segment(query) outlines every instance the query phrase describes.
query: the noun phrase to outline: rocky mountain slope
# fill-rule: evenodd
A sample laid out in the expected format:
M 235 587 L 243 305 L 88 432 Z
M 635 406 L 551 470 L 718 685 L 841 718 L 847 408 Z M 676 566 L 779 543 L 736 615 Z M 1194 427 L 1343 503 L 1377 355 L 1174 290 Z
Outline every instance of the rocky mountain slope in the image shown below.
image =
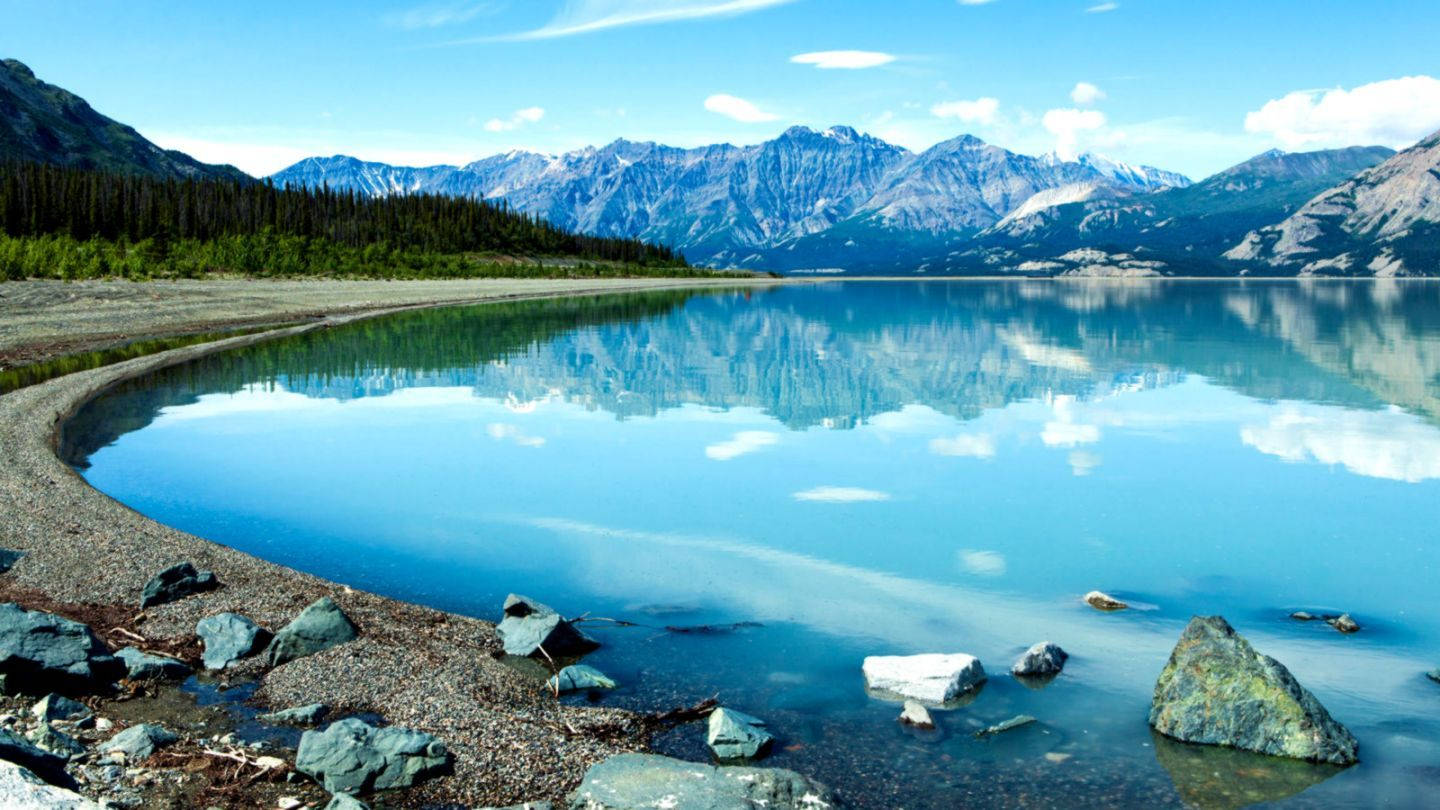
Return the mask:
M 1224 256 L 1238 264 L 1308 275 L 1312 274 L 1389 276 L 1434 273 L 1440 266 L 1440 131 L 1406 150 L 1318 194 L 1283 221 L 1250 232 Z
M 14 59 L 0 60 L 0 160 L 49 163 L 73 167 L 166 177 L 212 177 L 250 180 L 249 176 L 232 166 L 221 166 L 202 163 L 181 152 L 163 149 L 150 142 L 132 128 L 98 113 L 83 99 L 63 89 L 39 80 L 27 66 Z

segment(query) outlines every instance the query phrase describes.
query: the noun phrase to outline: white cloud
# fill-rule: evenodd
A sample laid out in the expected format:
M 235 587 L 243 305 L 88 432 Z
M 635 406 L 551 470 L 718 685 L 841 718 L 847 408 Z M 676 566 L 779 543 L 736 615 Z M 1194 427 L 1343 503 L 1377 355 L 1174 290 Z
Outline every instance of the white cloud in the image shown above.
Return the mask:
M 1102 13 L 1116 10 L 1120 7 L 1118 2 L 1102 2 L 1086 9 L 1086 13 Z
M 867 489 L 853 487 L 821 486 L 807 490 L 793 493 L 792 497 L 797 500 L 817 502 L 836 503 L 871 502 L 886 501 L 891 498 L 888 493 Z
M 895 61 L 896 57 L 891 54 L 880 52 L 857 50 L 833 50 L 799 54 L 791 57 L 792 63 L 813 65 L 821 69 L 865 69 L 884 65 Z
M 1051 109 L 1044 114 L 1041 125 L 1055 137 L 1055 151 L 1063 159 L 1074 159 L 1080 151 L 1079 146 L 1083 134 L 1101 129 L 1107 124 L 1104 114 L 1096 110 L 1070 109 Z
M 1087 476 L 1097 467 L 1101 464 L 1101 456 L 1087 451 L 1077 450 L 1069 453 L 1068 460 L 1073 476 L 1082 477 Z
M 957 0 L 960 5 L 981 5 L 993 2 L 993 0 Z
M 997 99 L 989 97 L 983 97 L 973 100 L 961 100 L 938 103 L 932 106 L 930 110 L 932 115 L 942 118 L 954 118 L 963 122 L 987 125 L 994 123 L 998 114 L 999 103 Z
M 1073 102 L 1080 105 L 1088 106 L 1106 98 L 1105 92 L 1092 83 L 1082 81 L 1077 83 L 1071 91 L 1070 96 Z
M 543 437 L 532 436 L 525 433 L 516 425 L 504 423 L 492 423 L 487 426 L 487 434 L 492 438 L 498 441 L 509 441 L 523 447 L 542 447 L 546 441 Z
M 994 577 L 1004 575 L 1007 569 L 1007 562 L 1004 556 L 997 551 L 964 549 L 956 553 L 961 568 L 971 574 Z
M 976 458 L 985 459 L 993 458 L 996 454 L 995 440 L 988 434 L 961 434 L 951 437 L 940 437 L 931 440 L 928 445 L 930 452 L 938 455 Z
M 704 108 L 710 111 L 746 123 L 757 123 L 777 120 L 779 116 L 762 110 L 750 101 L 731 95 L 722 93 L 712 95 L 705 99 Z
M 516 40 L 549 39 L 593 32 L 617 27 L 742 14 L 788 3 L 795 0 L 570 0 L 557 16 L 541 28 L 507 37 Z
M 1246 131 L 1268 135 L 1287 149 L 1336 147 L 1379 144 L 1399 148 L 1407 147 L 1440 128 L 1440 80 L 1429 76 L 1412 76 L 1364 84 L 1353 89 L 1301 90 L 1267 102 L 1259 110 L 1247 113 L 1244 124 Z
M 709 445 L 705 449 L 705 455 L 712 459 L 724 461 L 738 457 L 778 443 L 780 437 L 777 433 L 766 431 L 741 431 L 734 434 L 729 440 Z
M 1416 418 L 1396 408 L 1379 411 L 1364 411 L 1325 406 L 1292 404 L 1284 406 L 1265 423 L 1242 427 L 1240 435 L 1244 444 L 1288 462 L 1297 463 L 1309 461 L 1340 466 L 1357 475 L 1414 483 L 1440 477 L 1440 432 Z
M 502 132 L 511 131 L 527 124 L 539 122 L 544 116 L 546 112 L 543 108 L 537 106 L 519 109 L 507 119 L 493 118 L 484 123 L 484 129 L 491 132 Z
M 1052 421 L 1045 424 L 1042 430 L 1041 439 L 1044 444 L 1051 447 L 1073 447 L 1077 445 L 1097 442 L 1100 438 L 1100 430 L 1098 426 L 1087 424 L 1079 424 L 1062 421 Z
M 385 22 L 392 26 L 411 30 L 447 26 L 466 22 L 478 16 L 496 11 L 500 6 L 491 0 L 477 2 L 470 0 L 463 2 L 440 2 L 428 4 L 384 16 Z

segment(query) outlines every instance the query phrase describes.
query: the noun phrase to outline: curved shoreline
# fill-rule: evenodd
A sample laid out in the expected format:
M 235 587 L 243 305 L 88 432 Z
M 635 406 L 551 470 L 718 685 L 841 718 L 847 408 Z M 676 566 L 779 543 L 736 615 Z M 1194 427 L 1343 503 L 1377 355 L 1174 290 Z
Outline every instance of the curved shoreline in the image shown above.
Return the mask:
M 191 638 L 197 619 L 221 611 L 237 611 L 276 629 L 317 597 L 331 595 L 362 630 L 358 640 L 262 673 L 257 661 L 240 668 L 234 674 L 262 676 L 258 698 L 277 707 L 318 702 L 353 711 L 374 711 L 392 723 L 437 734 L 456 755 L 454 774 L 405 793 L 405 803 L 508 804 L 561 797 L 578 783 L 586 767 L 617 752 L 644 750 L 648 742 L 635 714 L 623 710 L 559 705 L 532 682 L 491 657 L 500 649 L 491 623 L 362 592 L 252 556 L 153 521 L 96 490 L 58 458 L 55 444 L 66 420 L 91 399 L 123 381 L 216 352 L 413 309 L 528 299 L 669 289 L 768 286 L 773 282 L 600 282 L 561 290 L 408 304 L 329 316 L 314 322 L 183 347 L 53 379 L 0 396 L 0 547 L 27 552 L 3 580 L 7 589 L 38 593 L 60 603 L 133 609 L 142 586 L 155 572 L 182 560 L 215 571 L 226 587 L 145 611 L 135 623 L 149 639 Z

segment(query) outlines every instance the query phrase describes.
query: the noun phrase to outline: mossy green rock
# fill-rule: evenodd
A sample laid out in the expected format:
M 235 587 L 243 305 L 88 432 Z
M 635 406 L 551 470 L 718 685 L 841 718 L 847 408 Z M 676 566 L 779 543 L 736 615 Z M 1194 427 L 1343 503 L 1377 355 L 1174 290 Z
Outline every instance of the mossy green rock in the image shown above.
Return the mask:
M 1149 719 L 1150 725 L 1163 734 L 1185 742 L 1226 746 L 1264 754 L 1346 766 L 1358 762 L 1358 741 L 1280 663 L 1255 651 L 1222 617 L 1194 617 L 1181 636 L 1157 682 Z

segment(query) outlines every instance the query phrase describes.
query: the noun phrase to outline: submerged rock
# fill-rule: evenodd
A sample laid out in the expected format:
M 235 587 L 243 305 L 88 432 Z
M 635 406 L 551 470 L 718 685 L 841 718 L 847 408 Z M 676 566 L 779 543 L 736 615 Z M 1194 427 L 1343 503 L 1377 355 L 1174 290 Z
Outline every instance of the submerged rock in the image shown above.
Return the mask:
M 733 810 L 737 808 L 764 808 L 768 810 L 836 810 L 843 806 L 829 788 L 789 770 L 752 767 L 720 767 L 678 760 L 651 754 L 618 754 L 589 768 L 580 786 L 568 798 L 569 810 L 637 810 L 641 808 L 679 808 L 686 810 Z
M 44 723 L 55 721 L 75 721 L 87 719 L 94 714 L 85 704 L 57 694 L 51 693 L 32 706 L 32 712 L 38 720 Z
M 174 658 L 146 653 L 133 647 L 127 647 L 117 651 L 116 655 L 125 665 L 128 671 L 128 676 L 131 680 L 152 679 L 175 679 L 187 677 L 192 671 L 190 666 L 182 661 Z
M 22 551 L 0 548 L 0 573 L 8 572 L 26 553 Z
M 11 762 L 29 770 L 47 782 L 67 787 L 73 786 L 73 779 L 64 771 L 69 756 L 63 756 L 40 748 L 16 734 L 6 729 L 0 729 L 0 760 Z
M 452 759 L 444 743 L 430 734 L 393 727 L 376 728 L 357 718 L 348 718 L 334 723 L 322 731 L 307 731 L 302 736 L 296 758 L 295 769 L 310 776 L 332 793 L 365 793 L 376 790 L 408 787 L 426 778 L 449 772 Z
M 1097 610 L 1108 611 L 1115 611 L 1127 609 L 1129 605 L 1123 601 L 1097 590 L 1087 593 L 1083 598 L 1086 603 Z
M 328 706 L 322 703 L 317 703 L 258 715 L 256 719 L 262 722 L 277 725 L 310 726 L 318 725 L 328 715 L 330 710 Z
M 241 614 L 226 612 L 212 615 L 200 620 L 196 626 L 196 633 L 201 637 L 204 647 L 201 661 L 208 670 L 221 670 L 242 659 L 260 652 L 271 639 L 272 633 Z
M 1345 770 L 1341 767 L 1273 757 L 1232 748 L 1182 743 L 1159 734 L 1154 734 L 1155 757 L 1168 773 L 1186 806 L 1206 810 L 1234 810 L 1283 801 Z
M 1012 666 L 1011 671 L 1013 675 L 1023 677 L 1043 677 L 1056 675 L 1061 672 L 1069 656 L 1062 648 L 1052 642 L 1046 641 L 1031 646 Z
M 713 754 L 720 760 L 754 759 L 762 755 L 774 740 L 773 736 L 764 729 L 765 721 L 747 714 L 729 708 L 719 707 L 709 715 L 706 740 Z
M 312 654 L 355 639 L 358 635 L 358 629 L 331 598 L 327 596 L 317 600 L 305 608 L 297 617 L 275 634 L 268 651 L 269 663 L 274 667 L 295 659 Z
M 1342 633 L 1348 634 L 1358 632 L 1361 628 L 1359 624 L 1346 612 L 1336 617 L 1326 619 L 1327 624 Z
M 616 688 L 617 683 L 599 670 L 582 664 L 566 666 L 547 681 L 547 688 L 560 693 L 579 691 Z
M 187 596 L 216 588 L 220 584 L 212 571 L 198 571 L 190 562 L 183 562 L 164 569 L 153 577 L 143 588 L 140 603 L 141 609 L 177 601 Z
M 600 647 L 599 643 L 587 636 L 547 605 L 516 594 L 510 594 L 504 604 L 502 621 L 495 627 L 507 654 L 519 656 L 536 655 L 543 646 L 544 653 L 552 657 L 566 657 L 582 655 Z
M 1181 636 L 1157 682 L 1148 721 L 1157 731 L 1181 741 L 1226 746 L 1267 754 L 1347 766 L 1357 761 L 1358 743 L 1345 727 L 1334 720 L 1314 696 L 1300 685 L 1282 664 L 1255 651 L 1222 617 L 1193 617 Z
M 1433 681 L 1440 683 L 1440 667 L 1427 673 L 1427 677 L 1428 677 Z
M 143 723 L 128 728 L 116 734 L 101 746 L 100 750 L 105 753 L 118 753 L 123 755 L 127 763 L 133 763 L 148 757 L 160 748 L 180 740 L 179 736 L 157 724 Z
M 935 729 L 935 723 L 927 708 L 922 704 L 914 700 L 905 700 L 899 719 L 900 723 L 922 729 Z
M 100 806 L 81 795 L 70 790 L 50 784 L 30 770 L 16 763 L 0 760 L 0 808 L 45 808 L 49 810 L 99 810 Z
M 71 694 L 90 693 L 107 689 L 125 674 L 124 665 L 112 655 L 109 649 L 86 625 L 48 613 L 26 610 L 14 603 L 0 604 L 0 671 L 6 693 L 46 694 L 52 691 Z
M 933 704 L 942 704 L 978 688 L 987 678 L 984 668 L 976 657 L 966 654 L 922 654 L 909 656 L 872 656 L 864 659 L 862 669 L 868 689 L 886 696 L 894 695 Z
M 977 738 L 996 735 L 1037 722 L 1036 718 L 1032 716 L 1021 714 L 979 731 L 975 735 Z

